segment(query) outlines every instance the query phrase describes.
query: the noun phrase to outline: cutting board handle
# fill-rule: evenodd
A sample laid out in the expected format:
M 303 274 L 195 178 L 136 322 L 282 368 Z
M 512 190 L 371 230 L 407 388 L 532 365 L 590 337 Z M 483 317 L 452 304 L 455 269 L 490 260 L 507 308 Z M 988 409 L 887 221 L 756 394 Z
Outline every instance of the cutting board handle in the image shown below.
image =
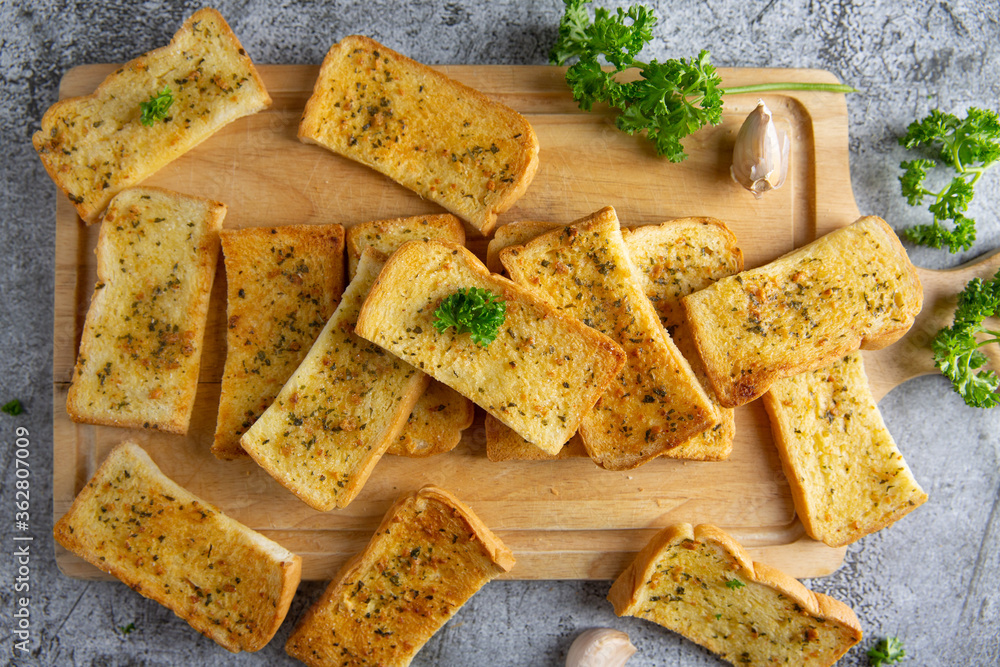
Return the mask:
M 910 331 L 898 342 L 882 350 L 864 352 L 864 358 L 873 394 L 878 401 L 895 387 L 914 377 L 939 372 L 934 364 L 931 346 L 933 340 L 939 330 L 952 324 L 958 294 L 971 279 L 978 277 L 985 280 L 992 278 L 1000 267 L 1000 250 L 988 256 L 952 270 L 933 270 L 918 268 L 917 272 L 923 287 L 924 297 L 923 307 Z M 1000 350 L 995 344 L 981 348 L 988 358 L 990 367 L 1000 370 Z M 1000 320 L 992 318 L 986 322 L 988 327 L 995 330 L 1000 328 Z

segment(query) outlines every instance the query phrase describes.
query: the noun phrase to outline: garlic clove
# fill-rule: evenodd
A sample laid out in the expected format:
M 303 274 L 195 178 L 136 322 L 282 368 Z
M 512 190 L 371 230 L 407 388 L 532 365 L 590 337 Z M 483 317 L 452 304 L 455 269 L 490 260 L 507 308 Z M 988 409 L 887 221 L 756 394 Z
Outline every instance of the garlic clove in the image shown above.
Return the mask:
M 790 141 L 786 132 L 778 130 L 773 120 L 772 113 L 763 101 L 759 100 L 756 109 L 746 118 L 739 131 L 734 148 L 731 175 L 734 180 L 760 198 L 764 192 L 780 187 L 784 182 L 787 175 L 790 151 Z
M 573 642 L 567 655 L 566 667 L 622 667 L 637 650 L 624 632 L 608 628 L 595 628 L 581 633 Z

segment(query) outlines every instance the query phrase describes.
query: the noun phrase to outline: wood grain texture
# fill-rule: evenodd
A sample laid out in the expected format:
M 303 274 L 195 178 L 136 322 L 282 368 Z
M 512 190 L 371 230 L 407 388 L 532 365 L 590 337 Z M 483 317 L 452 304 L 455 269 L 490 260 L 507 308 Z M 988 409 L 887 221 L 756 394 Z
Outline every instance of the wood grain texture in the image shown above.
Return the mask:
M 588 460 L 492 463 L 486 459 L 482 411 L 454 451 L 428 459 L 382 458 L 360 496 L 345 509 L 324 513 L 310 509 L 248 460 L 220 462 L 210 452 L 225 354 L 225 281 L 221 266 L 213 291 L 194 416 L 187 437 L 75 424 L 65 415 L 65 397 L 94 281 L 97 227 L 85 228 L 66 199 L 59 199 L 57 212 L 54 378 L 54 515 L 60 517 L 112 447 L 130 436 L 142 445 L 170 478 L 303 557 L 303 578 L 329 579 L 346 559 L 363 548 L 387 508 L 402 493 L 435 483 L 465 501 L 516 555 L 517 563 L 507 579 L 613 579 L 660 527 L 679 521 L 719 525 L 746 546 L 752 557 L 799 577 L 824 576 L 840 566 L 845 549 L 831 549 L 806 537 L 796 516 L 763 410 L 758 401 L 736 410 L 737 434 L 731 459 L 710 464 L 659 459 L 627 473 L 601 470 Z M 617 132 L 610 114 L 579 112 L 568 93 L 559 67 L 447 66 L 439 69 L 526 114 L 541 143 L 539 171 L 525 196 L 500 218 L 500 224 L 520 219 L 570 221 L 612 204 L 625 225 L 647 224 L 696 214 L 724 219 L 739 239 L 750 269 L 857 218 L 848 165 L 846 106 L 842 96 L 803 92 L 764 95 L 777 120 L 793 137 L 791 170 L 784 186 L 759 200 L 732 183 L 728 172 L 731 149 L 741 122 L 757 103 L 754 94 L 727 97 L 723 123 L 696 133 L 685 143 L 691 158 L 678 166 L 656 157 L 646 140 Z M 216 199 L 229 205 L 226 227 L 338 222 L 347 227 L 366 220 L 439 212 L 437 207 L 370 170 L 296 139 L 297 122 L 319 68 L 314 66 L 264 66 L 259 69 L 274 103 L 268 111 L 235 122 L 146 182 Z M 865 356 L 877 398 L 911 376 L 931 371 L 928 333 L 938 321 L 950 318 L 949 303 L 968 277 L 995 271 L 1000 255 L 975 267 L 949 272 L 922 271 L 929 314 L 901 344 Z M 836 81 L 830 73 L 807 70 L 723 69 L 726 85 L 784 80 Z M 71 69 L 61 85 L 62 97 L 90 93 L 115 66 L 93 65 Z M 70 577 L 99 578 L 100 572 L 65 551 L 57 551 L 57 563 Z M 482 258 L 488 241 L 468 227 L 469 247 Z

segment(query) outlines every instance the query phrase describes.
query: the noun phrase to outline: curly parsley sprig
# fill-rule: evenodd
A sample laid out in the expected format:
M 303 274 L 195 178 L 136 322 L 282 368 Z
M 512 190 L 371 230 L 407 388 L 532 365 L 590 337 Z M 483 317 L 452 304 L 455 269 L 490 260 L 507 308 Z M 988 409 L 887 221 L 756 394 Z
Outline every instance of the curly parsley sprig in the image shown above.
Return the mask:
M 872 647 L 867 652 L 869 663 L 872 667 L 880 667 L 884 664 L 894 664 L 899 662 L 907 655 L 901 641 L 895 637 L 887 637 L 880 640 Z
M 906 134 L 898 142 L 907 149 L 923 148 L 935 157 L 903 161 L 900 165 L 904 172 L 899 178 L 902 193 L 911 206 L 920 206 L 928 196 L 932 201 L 927 208 L 933 216 L 933 223 L 921 224 L 904 230 L 905 237 L 915 244 L 938 248 L 945 246 L 953 253 L 971 248 L 976 238 L 975 220 L 964 215 L 974 195 L 974 185 L 991 166 L 1000 160 L 1000 121 L 996 112 L 973 107 L 968 109 L 965 120 L 935 109 L 922 120 L 911 123 Z M 929 171 L 950 167 L 956 174 L 946 186 L 936 192 L 924 185 Z M 952 229 L 945 227 L 942 223 L 951 220 Z
M 956 391 L 971 407 L 990 408 L 1000 405 L 1000 379 L 992 369 L 977 371 L 989 360 L 979 349 L 988 344 L 1000 344 L 1000 332 L 982 328 L 985 319 L 1000 315 L 1000 269 L 993 279 L 984 281 L 978 278 L 971 280 L 960 294 L 952 326 L 939 331 L 932 344 L 935 363 L 942 373 L 951 380 Z M 985 339 L 977 339 L 977 334 L 987 334 Z
M 154 95 L 150 95 L 149 101 L 144 102 L 140 102 L 140 109 L 141 113 L 140 122 L 146 126 L 152 126 L 156 120 L 167 120 L 169 109 L 173 102 L 173 98 L 172 93 L 169 87 L 165 87 L 162 91 Z
M 589 112 L 595 103 L 606 103 L 620 111 L 615 126 L 630 135 L 645 131 L 658 153 L 677 163 L 687 158 L 681 140 L 707 124 L 716 125 L 722 120 L 722 95 L 780 90 L 813 90 L 846 93 L 855 91 L 853 87 L 837 84 L 794 83 L 774 83 L 735 87 L 724 89 L 706 50 L 702 50 L 696 58 L 643 62 L 635 58 L 652 39 L 657 19 L 649 8 L 637 5 L 611 13 L 607 9 L 596 7 L 592 21 L 586 6 L 592 0 L 564 0 L 566 8 L 560 23 L 557 40 L 550 53 L 550 63 L 561 66 L 575 58 L 576 62 L 567 69 L 566 79 L 580 108 Z M 618 72 L 638 67 L 641 79 L 622 83 L 615 78 Z M 601 58 L 613 67 L 613 71 L 604 71 Z
M 473 342 L 482 347 L 488 346 L 496 337 L 505 319 L 507 305 L 489 290 L 473 287 L 468 289 L 460 288 L 454 293 L 445 298 L 434 314 L 435 318 L 433 325 L 439 332 L 443 332 L 453 326 L 458 334 L 469 332 Z

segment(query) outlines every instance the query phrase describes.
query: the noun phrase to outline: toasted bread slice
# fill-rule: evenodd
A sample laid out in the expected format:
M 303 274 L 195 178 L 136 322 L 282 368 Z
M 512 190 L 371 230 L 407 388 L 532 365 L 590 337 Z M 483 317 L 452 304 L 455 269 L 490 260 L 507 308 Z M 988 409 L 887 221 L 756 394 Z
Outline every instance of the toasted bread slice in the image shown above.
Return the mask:
M 414 241 L 403 245 L 388 261 L 365 302 L 357 321 L 357 334 L 380 345 L 474 401 L 530 441 L 553 454 L 574 434 L 584 414 L 590 409 L 624 363 L 624 351 L 610 339 L 573 318 L 562 315 L 523 288 L 502 277 L 490 274 L 480 261 L 464 247 L 441 241 Z M 495 341 L 481 348 L 466 334 L 456 334 L 452 327 L 440 333 L 434 326 L 434 313 L 444 299 L 461 288 L 486 288 L 506 304 L 506 318 Z
M 564 224 L 556 222 L 526 221 L 517 221 L 498 227 L 495 231 L 487 246 L 486 266 L 493 273 L 504 273 L 504 268 L 500 258 L 500 251 L 511 246 L 523 245 L 543 234 L 550 231 L 563 228 Z
M 542 460 L 553 460 L 588 457 L 588 453 L 578 432 L 555 454 L 550 454 L 526 440 L 491 415 L 486 415 L 484 421 L 484 427 L 486 439 L 486 451 L 487 457 L 490 461 L 499 462 L 517 460 L 537 461 Z
M 59 544 L 138 592 L 170 609 L 194 628 L 231 652 L 259 650 L 269 642 L 283 621 L 300 579 L 301 557 L 229 517 L 167 478 L 140 446 L 128 441 L 113 449 L 92 479 L 79 493 L 68 512 L 54 526 L 54 537 Z
M 857 349 L 879 349 L 899 339 L 909 329 L 922 305 L 922 290 L 917 274 L 898 238 L 884 221 L 872 215 L 827 235 L 764 266 L 732 276 L 682 299 L 706 371 L 721 403 L 728 407 L 740 406 L 762 395 L 774 381 L 824 366 Z
M 357 35 L 347 37 L 330 49 L 323 63 L 312 95 L 307 103 L 299 129 L 300 141 L 317 144 L 370 167 L 450 211 L 486 235 L 493 229 L 498 214 L 506 210 L 525 192 L 537 168 L 538 141 L 528 121 L 512 109 L 428 67 L 403 56 L 370 39 Z
M 123 190 L 108 207 L 101 226 L 97 247 L 97 284 L 88 312 L 66 405 L 72 421 L 132 428 L 151 428 L 173 433 L 186 433 L 194 404 L 206 319 L 219 248 L 219 233 L 227 207 L 221 203 L 151 187 L 140 187 Z
M 589 456 L 579 434 L 575 434 L 557 453 L 550 454 L 524 439 L 511 429 L 489 414 L 484 419 L 487 459 L 497 462 L 515 460 L 553 460 Z M 502 273 L 504 268 L 500 260 L 500 250 L 515 245 L 522 245 L 544 233 L 565 226 L 559 223 L 535 221 L 517 221 L 497 227 L 487 246 L 486 266 L 493 273 Z
M 355 335 L 354 328 L 358 312 L 385 258 L 370 247 L 364 253 L 354 278 L 345 290 L 339 305 L 302 362 L 285 384 L 271 405 L 241 438 L 241 445 L 262 468 L 313 508 L 323 511 L 346 506 L 360 491 L 377 462 L 396 438 L 428 380 L 426 375 L 377 346 Z
M 95 222 L 110 200 L 125 187 L 136 184 L 203 141 L 226 124 L 270 106 L 271 101 L 252 62 L 222 16 L 215 9 L 201 9 L 185 22 L 168 45 L 129 61 L 109 77 L 91 95 L 61 100 L 50 107 L 41 120 L 41 128 L 33 135 L 33 144 L 50 176 L 73 203 L 80 217 L 89 224 Z M 168 88 L 172 99 L 166 118 L 154 120 L 151 126 L 143 125 L 141 105 Z
M 703 389 L 710 386 L 683 317 L 680 298 L 743 269 L 743 257 L 734 235 L 723 222 L 710 218 L 685 218 L 658 224 L 621 229 L 626 249 L 638 271 L 639 281 L 656 310 L 664 326 L 672 328 L 671 338 L 684 358 L 688 360 Z M 730 455 L 735 431 L 734 411 L 719 406 L 712 390 L 705 391 L 718 409 L 719 422 L 661 455 L 670 458 L 706 461 L 724 460 Z M 554 459 L 487 416 L 486 421 L 487 456 L 492 461 L 518 460 Z M 522 245 L 541 234 L 561 226 L 555 223 L 517 222 L 498 227 L 488 246 L 487 259 L 501 268 L 499 251 L 512 245 Z M 558 454 L 558 459 L 587 454 L 580 441 L 575 437 Z
M 535 291 L 562 312 L 578 318 L 590 326 L 612 337 L 628 354 L 625 366 L 581 424 L 580 434 L 591 458 L 600 466 L 614 470 L 635 468 L 716 423 L 718 415 L 690 368 L 662 328 L 656 313 L 641 289 L 624 244 L 614 210 L 608 207 L 563 229 L 549 232 L 522 246 L 512 246 L 500 251 L 500 258 L 515 282 Z
M 346 242 L 349 277 L 353 277 L 358 262 L 365 247 L 371 247 L 388 256 L 408 241 L 437 239 L 464 245 L 466 241 L 464 225 L 458 218 L 449 214 L 433 214 L 363 222 L 349 227 L 346 236 Z
M 692 217 L 673 220 L 659 224 L 623 228 L 622 233 L 629 256 L 637 269 L 640 284 L 666 327 L 674 327 L 686 321 L 681 303 L 684 296 L 703 289 L 720 280 L 743 270 L 743 254 L 735 236 L 721 220 L 707 217 Z
M 607 596 L 618 616 L 633 616 L 653 622 L 681 634 L 734 665 L 798 665 L 809 667 L 831 665 L 862 638 L 862 631 L 855 613 L 843 603 L 807 589 L 795 579 L 771 567 L 752 561 L 742 547 L 726 533 L 711 525 L 676 524 L 659 532 L 615 581 Z
M 227 353 L 223 375 L 218 415 L 212 451 L 218 458 L 231 459 L 245 454 L 239 444 L 240 438 L 270 404 L 285 382 L 302 360 L 337 306 L 344 288 L 344 230 L 340 224 L 328 225 L 294 225 L 270 228 L 261 227 L 222 231 L 220 235 L 226 269 L 228 300 Z
M 514 566 L 514 555 L 469 508 L 451 494 L 434 486 L 401 497 L 388 511 L 365 550 L 349 561 L 299 622 L 286 644 L 286 651 L 293 657 L 313 667 L 336 665 L 406 667 L 420 649 L 482 586 Z
M 735 432 L 735 418 L 733 410 L 722 406 L 710 384 L 692 338 L 681 303 L 683 297 L 743 270 L 743 255 L 735 236 L 723 222 L 715 218 L 695 217 L 674 220 L 656 225 L 648 225 L 623 229 L 622 233 L 628 253 L 638 271 L 639 282 L 655 309 L 663 325 L 670 331 L 671 339 L 686 360 L 717 411 L 719 418 L 714 425 L 662 454 L 666 457 L 688 460 L 715 461 L 727 459 L 731 453 Z
M 431 380 L 428 387 L 418 400 L 397 440 L 388 450 L 388 454 L 416 457 L 425 457 L 450 451 L 460 442 L 462 431 L 471 426 L 474 416 L 474 405 L 459 393 L 435 380 Z M 347 234 L 348 265 L 351 276 L 363 249 L 371 247 L 389 256 L 403 243 L 414 240 L 440 239 L 462 245 L 466 242 L 464 226 L 454 215 L 440 214 L 364 222 L 349 228 Z
M 911 473 L 884 423 L 868 384 L 861 353 L 854 352 L 828 366 L 775 382 L 763 399 L 770 419 L 774 438 L 791 491 L 796 511 L 809 535 L 831 546 L 843 546 L 890 525 L 926 501 L 927 496 Z
M 438 380 L 430 379 L 427 387 L 418 399 L 397 439 L 390 447 L 386 454 L 411 457 L 426 457 L 440 454 L 453 450 L 461 440 L 463 431 L 472 425 L 475 414 L 474 403 Z

